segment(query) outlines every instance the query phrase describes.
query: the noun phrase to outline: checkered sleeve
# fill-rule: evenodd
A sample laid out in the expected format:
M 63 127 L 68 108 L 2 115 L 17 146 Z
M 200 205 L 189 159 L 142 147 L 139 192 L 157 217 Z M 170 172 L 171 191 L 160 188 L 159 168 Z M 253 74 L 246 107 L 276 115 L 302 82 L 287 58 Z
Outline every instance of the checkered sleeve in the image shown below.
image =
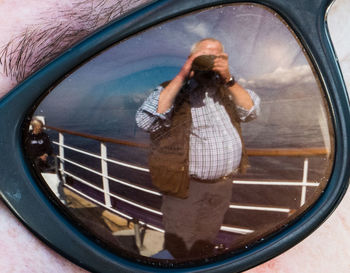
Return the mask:
M 236 105 L 238 114 L 242 122 L 247 122 L 257 118 L 257 117 L 260 113 L 260 98 L 256 93 L 249 89 L 246 89 L 250 96 L 253 102 L 253 106 L 252 108 L 248 110 L 242 107 Z
M 165 127 L 169 127 L 171 122 L 171 118 L 173 107 L 172 105 L 166 112 L 162 113 L 157 113 L 159 98 L 160 94 L 164 87 L 158 86 L 150 95 L 144 102 L 141 106 L 137 111 L 136 116 L 136 123 L 138 127 L 146 131 L 150 132 L 154 132 L 165 126 Z

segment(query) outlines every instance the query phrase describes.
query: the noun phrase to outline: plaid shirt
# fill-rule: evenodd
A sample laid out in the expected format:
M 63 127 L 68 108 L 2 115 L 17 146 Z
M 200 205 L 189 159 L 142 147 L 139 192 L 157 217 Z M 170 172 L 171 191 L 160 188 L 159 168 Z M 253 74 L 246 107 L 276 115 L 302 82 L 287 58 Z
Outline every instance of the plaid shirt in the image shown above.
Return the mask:
M 216 179 L 234 172 L 238 167 L 240 163 L 242 152 L 242 142 L 236 129 L 232 124 L 224 106 L 218 102 L 215 88 L 206 88 L 200 92 L 190 92 L 190 97 L 192 121 L 190 136 L 189 167 L 189 175 L 202 179 Z M 139 127 L 150 132 L 154 132 L 164 126 L 171 126 L 171 118 L 173 106 L 164 113 L 157 113 L 159 95 L 163 88 L 159 85 L 138 110 L 136 116 L 136 122 Z M 240 118 L 243 123 L 249 116 L 249 120 L 256 118 L 260 110 L 260 99 L 252 90 L 247 90 L 253 101 L 254 105 L 249 111 L 237 105 L 237 111 Z

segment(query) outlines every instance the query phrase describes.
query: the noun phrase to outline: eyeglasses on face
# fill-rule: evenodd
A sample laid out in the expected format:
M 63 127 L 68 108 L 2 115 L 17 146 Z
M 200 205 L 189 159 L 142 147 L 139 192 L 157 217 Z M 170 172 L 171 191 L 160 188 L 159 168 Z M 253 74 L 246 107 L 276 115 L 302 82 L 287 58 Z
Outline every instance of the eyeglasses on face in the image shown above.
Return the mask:
M 101 272 L 127 271 L 190 271 L 239 272 L 263 262 L 285 251 L 306 237 L 324 221 L 340 201 L 346 190 L 349 177 L 349 126 L 346 122 L 349 118 L 349 102 L 341 74 L 327 30 L 325 17 L 331 1 L 302 0 L 296 1 L 263 0 L 259 1 L 156 1 L 109 24 L 63 54 L 19 85 L 0 101 L 1 121 L 1 196 L 19 219 L 42 240 L 66 257 L 89 270 Z M 208 252 L 206 243 L 200 247 L 199 255 L 177 258 L 163 245 L 167 235 L 162 205 L 167 196 L 152 185 L 148 157 L 153 148 L 152 135 L 143 131 L 136 125 L 135 114 L 157 85 L 174 78 L 196 48 L 196 42 L 209 37 L 222 44 L 222 51 L 228 55 L 228 65 L 231 76 L 227 89 L 235 82 L 259 95 L 261 112 L 256 120 L 242 124 L 242 136 L 250 166 L 246 174 L 221 175 L 220 179 L 228 179 L 232 192 Z M 201 81 L 194 77 L 188 77 L 184 86 L 190 90 Z M 208 222 L 217 221 L 218 215 L 204 215 Z M 184 208 L 183 215 L 190 223 L 193 219 L 186 214 L 193 209 Z M 37 153 L 37 145 L 47 144 L 46 151 Z M 196 132 L 202 132 L 209 124 L 204 122 Z M 204 180 L 215 185 L 216 179 L 209 176 Z M 202 101 L 211 100 L 208 90 Z M 199 184 L 198 192 L 209 185 Z M 203 232 L 204 223 L 194 233 Z M 211 55 L 212 51 L 206 51 L 201 55 Z M 171 244 L 181 241 L 176 238 Z

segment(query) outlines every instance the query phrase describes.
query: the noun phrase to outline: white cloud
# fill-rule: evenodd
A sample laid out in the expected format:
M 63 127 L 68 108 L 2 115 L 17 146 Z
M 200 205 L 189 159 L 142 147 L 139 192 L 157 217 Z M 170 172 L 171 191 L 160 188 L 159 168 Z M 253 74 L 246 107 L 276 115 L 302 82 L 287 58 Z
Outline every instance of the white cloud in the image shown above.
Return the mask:
M 314 76 L 309 65 L 304 65 L 300 66 L 296 66 L 291 68 L 283 68 L 279 67 L 271 73 L 266 74 L 262 75 L 257 78 L 248 80 L 242 79 L 237 80 L 243 85 L 248 88 L 266 88 L 264 87 L 282 88 L 287 86 L 309 84 L 315 82 Z
M 202 22 L 198 23 L 194 22 L 189 23 L 185 24 L 185 29 L 189 32 L 197 35 L 201 37 L 202 38 L 208 37 L 210 33 L 209 28 L 207 24 Z

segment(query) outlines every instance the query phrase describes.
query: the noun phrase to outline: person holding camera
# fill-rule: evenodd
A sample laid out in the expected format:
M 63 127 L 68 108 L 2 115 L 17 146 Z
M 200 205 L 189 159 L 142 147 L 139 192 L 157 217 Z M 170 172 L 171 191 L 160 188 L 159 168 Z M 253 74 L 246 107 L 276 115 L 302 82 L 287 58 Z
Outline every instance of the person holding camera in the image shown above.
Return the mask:
M 165 239 L 164 248 L 170 252 L 177 259 L 203 257 L 215 254 L 215 239 L 223 222 L 225 213 L 229 207 L 232 194 L 232 181 L 235 175 L 244 172 L 248 164 L 242 136 L 240 123 L 256 118 L 260 110 L 260 98 L 252 91 L 244 88 L 236 82 L 229 69 L 228 56 L 225 52 L 221 42 L 213 38 L 206 38 L 199 41 L 192 46 L 191 53 L 179 73 L 170 81 L 162 84 L 149 96 L 136 113 L 136 122 L 139 127 L 149 132 L 151 137 L 151 148 L 149 158 L 149 166 L 152 182 L 163 194 L 161 210 L 163 214 L 163 223 L 165 231 Z

